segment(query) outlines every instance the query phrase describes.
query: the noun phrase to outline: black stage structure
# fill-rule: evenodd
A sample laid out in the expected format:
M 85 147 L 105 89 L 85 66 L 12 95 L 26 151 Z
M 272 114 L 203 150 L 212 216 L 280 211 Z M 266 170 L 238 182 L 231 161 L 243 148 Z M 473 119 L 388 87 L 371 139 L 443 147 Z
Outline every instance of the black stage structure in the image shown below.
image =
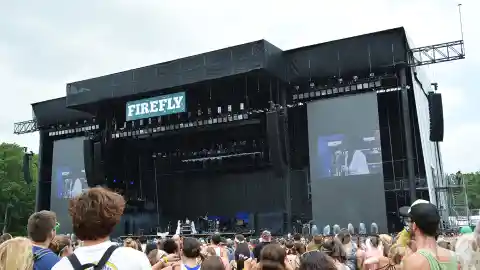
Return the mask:
M 116 233 L 120 235 L 146 233 L 159 229 L 173 231 L 178 220 L 191 219 L 202 228 L 201 216 L 221 220 L 219 231 L 247 231 L 268 228 L 277 234 L 303 230 L 305 224 L 314 223 L 319 229 L 328 224 L 341 226 L 377 223 L 381 232 L 401 229 L 396 210 L 418 197 L 436 202 L 443 199 L 435 196 L 435 185 L 443 175 L 438 144 L 443 138 L 443 120 L 440 95 L 434 92 L 419 65 L 462 59 L 464 55 L 463 40 L 413 49 L 402 27 L 360 36 L 284 51 L 263 40 L 163 63 L 67 84 L 67 97 L 32 104 L 35 120 L 15 124 L 15 133 L 19 134 L 36 131 L 40 132 L 39 167 L 39 181 L 37 191 L 37 210 L 54 209 L 63 223 L 69 224 L 66 210 L 67 198 L 74 195 L 72 179 L 82 179 L 76 183 L 80 189 L 103 184 L 120 192 L 127 198 L 128 205 L 125 216 Z M 127 103 L 147 98 L 184 93 L 185 106 L 182 112 L 127 121 Z M 429 53 L 445 49 L 451 53 Z

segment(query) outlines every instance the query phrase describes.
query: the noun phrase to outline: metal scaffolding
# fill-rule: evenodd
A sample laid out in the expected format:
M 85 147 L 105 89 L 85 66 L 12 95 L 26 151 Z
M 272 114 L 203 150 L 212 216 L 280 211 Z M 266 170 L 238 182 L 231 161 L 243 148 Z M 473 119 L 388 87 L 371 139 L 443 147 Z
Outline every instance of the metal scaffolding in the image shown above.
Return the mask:
M 436 189 L 436 193 L 439 209 L 441 212 L 444 227 L 453 228 L 470 224 L 470 213 L 468 205 L 467 186 L 463 177 L 458 174 L 452 174 L 444 176 L 444 182 L 439 185 Z

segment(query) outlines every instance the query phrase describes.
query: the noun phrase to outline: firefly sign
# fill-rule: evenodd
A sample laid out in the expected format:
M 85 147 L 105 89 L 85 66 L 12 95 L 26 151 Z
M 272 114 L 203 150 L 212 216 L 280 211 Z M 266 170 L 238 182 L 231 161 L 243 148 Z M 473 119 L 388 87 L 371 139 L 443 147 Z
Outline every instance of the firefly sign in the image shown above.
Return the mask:
M 178 113 L 185 112 L 186 105 L 185 100 L 185 92 L 176 93 L 167 95 L 151 98 L 128 102 L 126 105 L 126 121 L 130 121 L 134 120 L 160 116 Z

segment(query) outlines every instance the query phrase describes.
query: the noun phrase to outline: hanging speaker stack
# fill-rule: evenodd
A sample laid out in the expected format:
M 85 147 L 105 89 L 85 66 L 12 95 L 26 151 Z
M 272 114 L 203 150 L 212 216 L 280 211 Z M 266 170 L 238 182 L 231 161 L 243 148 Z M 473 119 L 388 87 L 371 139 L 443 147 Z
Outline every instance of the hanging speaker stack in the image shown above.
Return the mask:
M 270 153 L 270 160 L 273 166 L 275 174 L 278 176 L 283 176 L 288 168 L 287 165 L 286 155 L 285 124 L 285 115 L 277 111 L 273 111 L 271 112 L 267 112 L 266 117 L 267 136 Z
M 439 142 L 443 141 L 444 135 L 444 124 L 443 109 L 442 98 L 441 93 L 429 92 L 428 97 L 429 108 L 430 126 L 430 141 L 435 142 Z

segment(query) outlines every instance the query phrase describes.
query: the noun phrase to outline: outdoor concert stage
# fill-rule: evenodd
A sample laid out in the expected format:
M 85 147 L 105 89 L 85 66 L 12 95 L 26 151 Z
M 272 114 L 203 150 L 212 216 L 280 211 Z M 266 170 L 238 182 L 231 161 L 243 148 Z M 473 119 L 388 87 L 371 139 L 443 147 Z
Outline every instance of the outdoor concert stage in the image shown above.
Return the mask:
M 284 51 L 263 40 L 158 64 L 67 84 L 65 97 L 33 104 L 35 130 L 40 130 L 39 173 L 37 209 L 51 209 L 56 211 L 63 228 L 68 229 L 67 200 L 89 186 L 104 185 L 123 194 L 128 202 L 126 214 L 116 231 L 117 235 L 137 234 L 140 229 L 150 235 L 158 227 L 172 231 L 178 220 L 189 219 L 199 223 L 199 231 L 207 231 L 214 220 L 218 220 L 220 232 L 260 231 L 266 227 L 274 233 L 301 231 L 310 220 L 320 228 L 328 224 L 341 226 L 377 223 L 381 232 L 397 230 L 401 227 L 396 213 L 399 207 L 410 203 L 410 197 L 427 198 L 435 202 L 434 181 L 442 172 L 437 141 L 441 141 L 443 134 L 440 94 L 429 94 L 430 86 L 419 67 L 412 67 L 409 44 L 403 27 L 375 33 Z M 17 133 L 22 133 L 21 127 L 17 126 Z

